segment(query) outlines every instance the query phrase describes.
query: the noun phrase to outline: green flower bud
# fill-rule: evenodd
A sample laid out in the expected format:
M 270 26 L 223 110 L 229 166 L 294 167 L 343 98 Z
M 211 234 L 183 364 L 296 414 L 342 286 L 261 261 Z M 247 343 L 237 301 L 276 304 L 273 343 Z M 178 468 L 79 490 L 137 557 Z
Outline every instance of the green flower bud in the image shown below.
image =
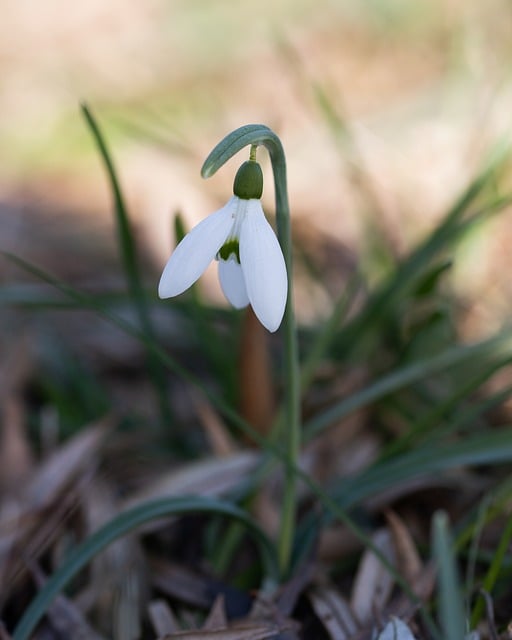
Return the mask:
M 242 164 L 236 174 L 233 187 L 233 192 L 235 196 L 245 200 L 256 199 L 260 199 L 263 191 L 263 174 L 260 166 L 256 161 L 250 160 Z

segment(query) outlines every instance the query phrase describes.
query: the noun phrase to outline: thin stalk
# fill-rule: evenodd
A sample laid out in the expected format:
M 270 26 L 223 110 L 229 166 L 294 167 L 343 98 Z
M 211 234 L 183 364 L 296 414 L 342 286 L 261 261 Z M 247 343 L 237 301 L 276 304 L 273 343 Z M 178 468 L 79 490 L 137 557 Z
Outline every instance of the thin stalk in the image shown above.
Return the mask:
M 81 106 L 82 113 L 100 154 L 109 181 L 112 194 L 118 233 L 119 246 L 124 270 L 129 290 L 142 330 L 151 339 L 155 339 L 155 333 L 150 316 L 146 296 L 140 274 L 134 238 L 122 192 L 112 158 L 103 135 L 89 107 L 84 102 Z M 158 361 L 151 352 L 147 351 L 146 355 L 149 373 L 156 392 L 163 422 L 167 427 L 172 424 L 172 412 L 169 404 L 164 371 Z
M 497 549 L 493 556 L 491 564 L 483 581 L 482 588 L 482 593 L 491 593 L 499 575 L 505 555 L 509 548 L 510 542 L 512 538 L 512 518 L 509 518 L 506 524 Z M 476 628 L 482 616 L 484 609 L 484 602 L 483 598 L 479 598 L 476 603 L 471 616 L 470 628 Z
M 283 322 L 284 344 L 284 357 L 286 388 L 285 410 L 286 436 L 285 448 L 287 455 L 285 466 L 285 479 L 283 507 L 278 546 L 279 565 L 282 577 L 286 576 L 289 570 L 295 533 L 297 501 L 297 483 L 296 468 L 299 455 L 301 438 L 300 415 L 300 383 L 297 333 L 293 307 L 292 251 L 290 214 L 287 190 L 286 163 L 283 147 L 277 135 L 264 125 L 248 125 L 238 129 L 227 136 L 215 147 L 206 160 L 202 169 L 202 177 L 209 177 L 232 156 L 246 146 L 251 144 L 251 154 L 255 154 L 255 148 L 260 145 L 265 146 L 271 158 L 275 189 L 275 208 L 278 236 L 287 269 L 288 281 L 287 301 Z
M 287 424 L 286 435 L 286 448 L 288 455 L 288 462 L 286 466 L 283 510 L 278 548 L 278 556 L 282 574 L 287 573 L 290 562 L 295 530 L 297 499 L 295 467 L 299 459 L 301 439 L 300 416 L 300 382 L 297 333 L 293 309 L 292 288 L 292 251 L 290 217 L 286 181 L 286 167 L 284 153 L 280 144 L 280 154 L 271 155 L 275 187 L 277 230 L 288 273 L 288 289 L 286 309 L 284 319 L 286 384 L 287 382 L 286 413 Z

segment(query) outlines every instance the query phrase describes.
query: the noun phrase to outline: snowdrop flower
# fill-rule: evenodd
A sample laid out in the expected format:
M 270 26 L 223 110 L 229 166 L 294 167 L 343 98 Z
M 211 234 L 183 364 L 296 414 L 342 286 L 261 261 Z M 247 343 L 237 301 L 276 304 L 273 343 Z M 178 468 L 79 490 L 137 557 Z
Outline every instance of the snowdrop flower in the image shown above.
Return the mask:
M 240 309 L 250 304 L 261 323 L 271 332 L 276 331 L 281 323 L 286 304 L 288 283 L 285 263 L 279 243 L 273 230 L 265 217 L 260 200 L 263 187 L 263 178 L 260 165 L 252 159 L 241 165 L 236 175 L 233 188 L 234 194 L 225 206 L 210 215 L 191 230 L 176 247 L 165 267 L 160 280 L 158 291 L 160 298 L 172 297 L 180 294 L 190 287 L 201 275 L 214 258 L 218 261 L 218 270 L 221 287 L 227 299 L 235 308 Z

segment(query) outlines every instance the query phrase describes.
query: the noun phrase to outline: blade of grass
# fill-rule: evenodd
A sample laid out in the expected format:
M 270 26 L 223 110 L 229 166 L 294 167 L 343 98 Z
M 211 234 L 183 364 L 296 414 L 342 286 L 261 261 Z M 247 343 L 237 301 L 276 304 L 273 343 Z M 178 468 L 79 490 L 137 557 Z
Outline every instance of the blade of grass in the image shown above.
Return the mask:
M 243 524 L 253 536 L 258 545 L 266 578 L 270 581 L 268 587 L 277 586 L 277 560 L 272 543 L 246 512 L 230 503 L 201 497 L 184 497 L 182 498 L 167 498 L 149 502 L 122 513 L 93 534 L 71 552 L 63 564 L 52 576 L 38 594 L 22 617 L 13 634 L 13 640 L 27 640 L 55 597 L 89 561 L 114 541 L 147 522 L 158 518 L 202 512 L 232 518 Z
M 423 415 L 421 419 L 412 424 L 405 434 L 394 441 L 382 451 L 380 459 L 389 458 L 409 448 L 413 443 L 418 444 L 420 438 L 428 438 L 437 425 L 441 424 L 443 417 L 449 414 L 464 398 L 468 398 L 473 393 L 485 382 L 500 369 L 512 361 L 512 355 L 505 358 L 499 358 L 474 376 L 458 388 L 442 401 L 438 401 L 430 411 Z M 467 417 L 469 412 L 465 411 L 457 419 L 451 418 L 451 427 L 448 431 L 454 431 Z M 474 412 L 470 413 L 474 418 Z M 446 429 L 442 430 L 446 434 Z
M 339 353 L 346 354 L 356 347 L 364 346 L 367 352 L 371 351 L 379 333 L 370 334 L 373 328 L 382 327 L 383 322 L 412 288 L 428 267 L 433 258 L 446 249 L 452 249 L 455 242 L 476 223 L 501 210 L 510 204 L 511 196 L 502 197 L 492 194 L 492 198 L 469 216 L 463 217 L 488 185 L 492 185 L 499 171 L 503 169 L 509 157 L 509 150 L 507 145 L 498 145 L 494 150 L 487 164 L 478 176 L 474 179 L 448 212 L 441 224 L 400 264 L 394 274 L 383 283 L 371 296 L 363 309 L 346 327 L 339 339 L 337 349 Z
M 314 339 L 301 365 L 301 390 L 305 391 L 308 387 L 314 375 L 316 369 L 335 338 L 337 332 L 348 312 L 361 285 L 361 280 L 359 274 L 356 274 L 348 283 L 343 295 L 339 298 L 326 322 L 315 333 Z
M 466 364 L 474 358 L 489 357 L 493 354 L 500 355 L 503 349 L 512 347 L 512 334 L 509 330 L 504 332 L 486 341 L 466 346 L 457 346 L 447 350 L 440 355 L 406 366 L 383 377 L 367 387 L 336 404 L 304 424 L 305 440 L 311 439 L 335 423 L 357 410 L 369 405 L 391 393 L 446 370 L 457 365 Z
M 155 335 L 148 308 L 137 256 L 134 238 L 121 189 L 110 153 L 96 120 L 88 106 L 83 103 L 80 108 L 96 144 L 104 165 L 107 174 L 114 203 L 114 209 L 117 223 L 118 239 L 124 269 L 129 290 L 136 310 L 138 314 L 142 330 L 149 338 L 153 339 Z M 159 362 L 152 353 L 148 351 L 147 358 L 149 372 L 159 403 L 163 424 L 169 427 L 172 423 L 172 412 L 169 404 L 164 371 Z
M 321 500 L 325 506 L 333 504 L 344 513 L 368 499 L 373 498 L 394 487 L 407 486 L 408 482 L 417 478 L 447 472 L 460 467 L 510 463 L 512 459 L 512 428 L 502 428 L 502 430 L 486 435 L 474 436 L 453 444 L 441 447 L 438 443 L 432 443 L 423 447 L 377 464 L 355 475 L 341 479 L 330 488 L 327 500 Z M 322 515 L 316 513 L 306 516 L 301 524 L 299 535 L 305 539 L 313 539 L 312 530 L 316 530 L 324 524 L 331 521 L 332 517 L 328 511 Z M 333 508 L 332 513 L 337 513 Z
M 335 338 L 340 325 L 348 312 L 360 285 L 360 281 L 359 276 L 355 276 L 349 282 L 347 288 L 337 301 L 329 317 L 323 326 L 316 331 L 313 341 L 306 354 L 301 364 L 300 389 L 302 393 L 306 391 L 312 380 L 316 369 Z M 279 441 L 282 431 L 285 427 L 284 410 L 282 406 L 275 419 L 271 433 L 275 441 Z
M 493 588 L 500 573 L 505 555 L 508 551 L 510 543 L 512 539 L 512 517 L 509 517 L 497 548 L 493 555 L 492 561 L 483 581 L 482 586 L 482 590 L 487 593 L 491 593 Z M 483 614 L 485 605 L 483 599 L 479 598 L 476 602 L 471 617 L 471 628 L 476 628 Z
M 463 607 L 452 544 L 447 515 L 443 512 L 439 512 L 434 515 L 433 528 L 433 547 L 437 565 L 438 575 L 439 609 L 440 621 L 444 640 L 464 640 L 466 627 Z
M 354 476 L 340 480 L 335 488 L 333 487 L 332 494 L 343 509 L 348 509 L 361 502 L 393 487 L 403 485 L 415 478 L 442 473 L 458 467 L 508 463 L 512 460 L 512 428 L 502 428 L 498 431 L 462 439 L 458 442 L 442 446 L 437 443 L 432 443 L 378 464 Z
M 492 495 L 486 494 L 477 507 L 472 523 L 470 544 L 467 553 L 467 559 L 465 581 L 465 589 L 468 596 L 466 599 L 465 613 L 466 619 L 470 620 L 470 599 L 474 591 L 475 578 L 478 559 L 478 553 L 483 531 L 486 524 L 490 518 L 490 511 L 492 503 Z M 461 548 L 460 541 L 463 536 L 459 535 L 456 540 L 454 546 L 456 554 Z
M 512 384 L 510 386 L 495 393 L 490 395 L 474 405 L 463 409 L 451 418 L 450 422 L 441 426 L 433 437 L 428 439 L 429 442 L 438 441 L 441 436 L 444 437 L 457 433 L 462 437 L 468 436 L 471 432 L 481 430 L 482 427 L 492 429 L 491 425 L 486 422 L 482 423 L 484 414 L 503 405 L 512 395 Z
M 488 524 L 508 511 L 510 500 L 512 496 L 512 478 L 508 477 L 497 486 L 492 488 L 491 491 L 482 498 L 482 502 L 489 505 L 486 510 L 485 520 L 484 524 Z M 471 540 L 477 533 L 480 526 L 479 515 L 482 511 L 482 505 L 480 504 L 475 506 L 474 513 L 468 514 L 467 524 L 459 531 L 456 542 L 457 551 L 460 551 L 469 544 Z

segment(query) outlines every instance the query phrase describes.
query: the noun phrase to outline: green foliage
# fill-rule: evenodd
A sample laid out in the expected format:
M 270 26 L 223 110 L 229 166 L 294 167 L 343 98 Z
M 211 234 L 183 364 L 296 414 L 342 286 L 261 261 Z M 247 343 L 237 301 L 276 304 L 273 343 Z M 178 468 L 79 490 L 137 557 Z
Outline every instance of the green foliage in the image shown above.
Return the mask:
M 111 520 L 71 552 L 60 569 L 56 571 L 41 590 L 21 619 L 13 634 L 13 640 L 27 640 L 42 616 L 55 597 L 88 562 L 114 541 L 145 523 L 159 518 L 194 513 L 206 513 L 225 516 L 243 524 L 258 544 L 262 563 L 265 568 L 267 579 L 274 581 L 266 584 L 268 588 L 277 581 L 276 569 L 277 563 L 273 546 L 262 531 L 245 512 L 230 503 L 199 497 L 185 497 L 181 498 L 168 498 L 147 502 L 122 513 Z

